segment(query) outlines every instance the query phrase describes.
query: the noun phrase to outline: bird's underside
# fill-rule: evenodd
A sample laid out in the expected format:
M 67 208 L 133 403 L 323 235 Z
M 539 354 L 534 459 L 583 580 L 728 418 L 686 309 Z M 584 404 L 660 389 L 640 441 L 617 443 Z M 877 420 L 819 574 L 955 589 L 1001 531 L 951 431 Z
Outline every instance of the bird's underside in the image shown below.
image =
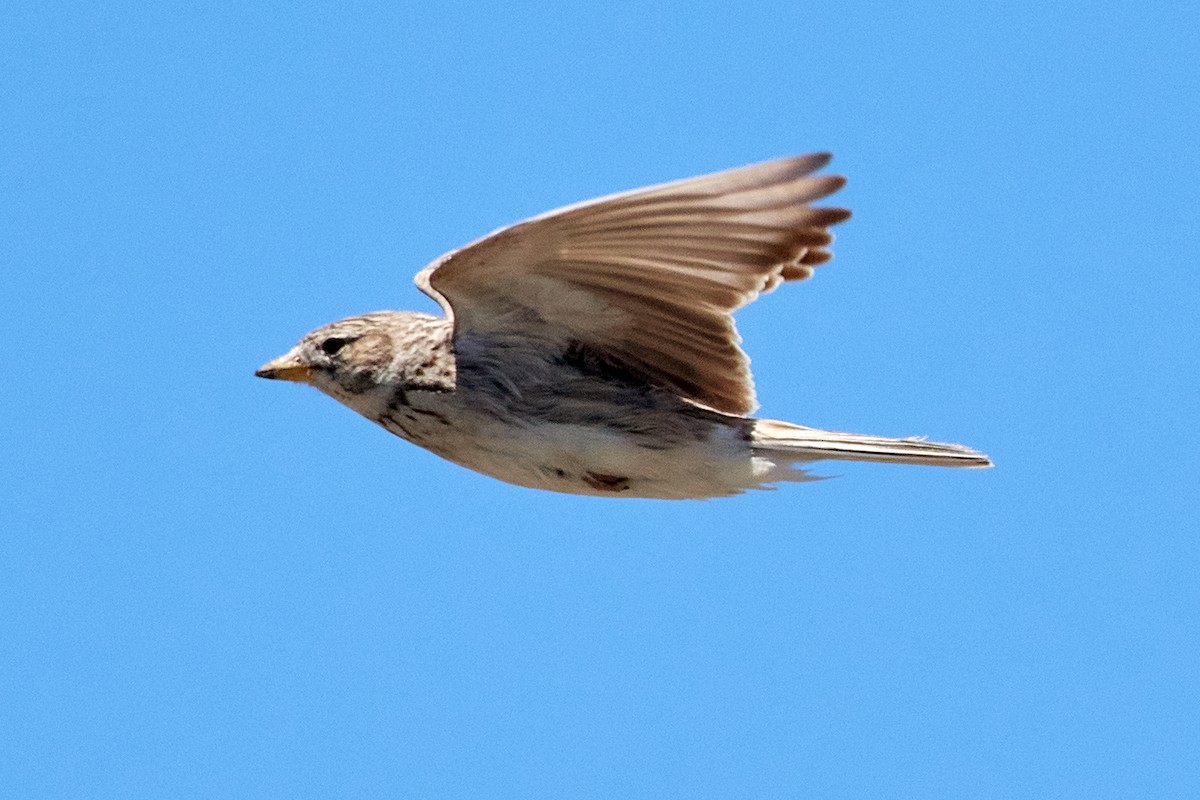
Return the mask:
M 518 485 L 571 493 L 616 497 L 696 498 L 728 495 L 786 480 L 812 480 L 801 465 L 827 459 L 976 467 L 991 466 L 986 456 L 960 445 L 832 432 L 747 416 L 757 405 L 747 359 L 733 324 L 732 312 L 783 282 L 803 279 L 829 258 L 830 226 L 850 216 L 846 210 L 809 205 L 843 185 L 841 177 L 812 175 L 829 157 L 814 155 L 776 161 L 630 192 L 559 209 L 498 231 L 436 260 L 415 279 L 447 312 L 444 320 L 415 312 L 377 312 L 336 322 L 307 334 L 291 351 L 261 368 L 258 374 L 310 383 L 400 436 L 469 468 Z

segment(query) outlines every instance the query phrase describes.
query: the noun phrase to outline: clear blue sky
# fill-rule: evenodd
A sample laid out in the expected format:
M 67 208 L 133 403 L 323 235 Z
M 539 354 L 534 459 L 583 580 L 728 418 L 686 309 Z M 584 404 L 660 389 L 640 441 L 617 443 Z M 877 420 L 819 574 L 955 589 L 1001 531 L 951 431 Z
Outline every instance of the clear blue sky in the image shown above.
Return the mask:
M 1200 282 L 1200 15 L 1194 3 L 543 4 L 108 4 L 14 3 L 0 11 L 0 254 L 6 378 L 0 386 L 0 790 L 13 798 L 316 797 L 726 798 L 737 797 L 1176 797 L 1200 794 L 1200 439 L 1197 434 Z M 379 308 L 434 309 L 410 279 L 431 258 L 503 223 L 598 194 L 818 148 L 834 150 L 854 219 L 840 228 L 835 260 L 812 281 L 773 294 L 739 316 L 766 415 L 817 426 L 966 442 L 994 456 L 992 472 L 833 464 L 839 479 L 710 502 L 605 501 L 520 490 L 465 471 L 392 437 L 310 389 L 256 380 L 252 370 L 319 323 Z

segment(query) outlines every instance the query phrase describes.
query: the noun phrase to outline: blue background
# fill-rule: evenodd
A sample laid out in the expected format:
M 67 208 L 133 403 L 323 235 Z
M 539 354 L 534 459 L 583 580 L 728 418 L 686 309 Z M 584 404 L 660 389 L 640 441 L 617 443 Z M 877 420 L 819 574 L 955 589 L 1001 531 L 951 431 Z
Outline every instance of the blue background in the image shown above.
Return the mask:
M 5 354 L 0 409 L 0 785 L 9 797 L 1150 797 L 1200 794 L 1199 345 L 1200 106 L 1195 3 L 641 4 L 470 4 L 6 4 L 0 14 L 0 330 Z M 431 258 L 503 223 L 598 194 L 818 148 L 833 150 L 855 218 L 840 228 L 834 263 L 739 314 L 766 415 L 823 427 L 967 442 L 992 454 L 992 472 L 832 464 L 840 479 L 709 502 L 608 501 L 525 491 L 465 471 L 391 437 L 311 389 L 256 380 L 251 371 L 319 323 L 383 307 L 434 309 L 409 280 Z

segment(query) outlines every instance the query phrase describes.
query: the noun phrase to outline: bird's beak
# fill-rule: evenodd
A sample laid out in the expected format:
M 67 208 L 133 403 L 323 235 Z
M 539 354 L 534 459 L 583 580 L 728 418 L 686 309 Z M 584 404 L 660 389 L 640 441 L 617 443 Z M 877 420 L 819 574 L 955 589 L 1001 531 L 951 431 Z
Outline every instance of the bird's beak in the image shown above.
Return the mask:
M 266 363 L 256 370 L 255 375 L 262 378 L 300 382 L 308 382 L 311 372 L 311 368 L 300 360 L 292 351 Z

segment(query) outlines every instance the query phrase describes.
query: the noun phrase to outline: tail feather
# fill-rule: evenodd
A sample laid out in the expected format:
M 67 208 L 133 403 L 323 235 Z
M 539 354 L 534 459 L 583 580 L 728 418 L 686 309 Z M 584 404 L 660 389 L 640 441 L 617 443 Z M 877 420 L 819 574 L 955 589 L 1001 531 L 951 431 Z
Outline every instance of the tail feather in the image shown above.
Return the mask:
M 930 442 L 920 438 L 892 438 L 814 429 L 774 420 L 756 420 L 752 436 L 752 447 L 756 452 L 792 463 L 828 459 L 938 466 L 978 468 L 992 467 L 992 463 L 986 455 L 963 445 L 950 443 Z

